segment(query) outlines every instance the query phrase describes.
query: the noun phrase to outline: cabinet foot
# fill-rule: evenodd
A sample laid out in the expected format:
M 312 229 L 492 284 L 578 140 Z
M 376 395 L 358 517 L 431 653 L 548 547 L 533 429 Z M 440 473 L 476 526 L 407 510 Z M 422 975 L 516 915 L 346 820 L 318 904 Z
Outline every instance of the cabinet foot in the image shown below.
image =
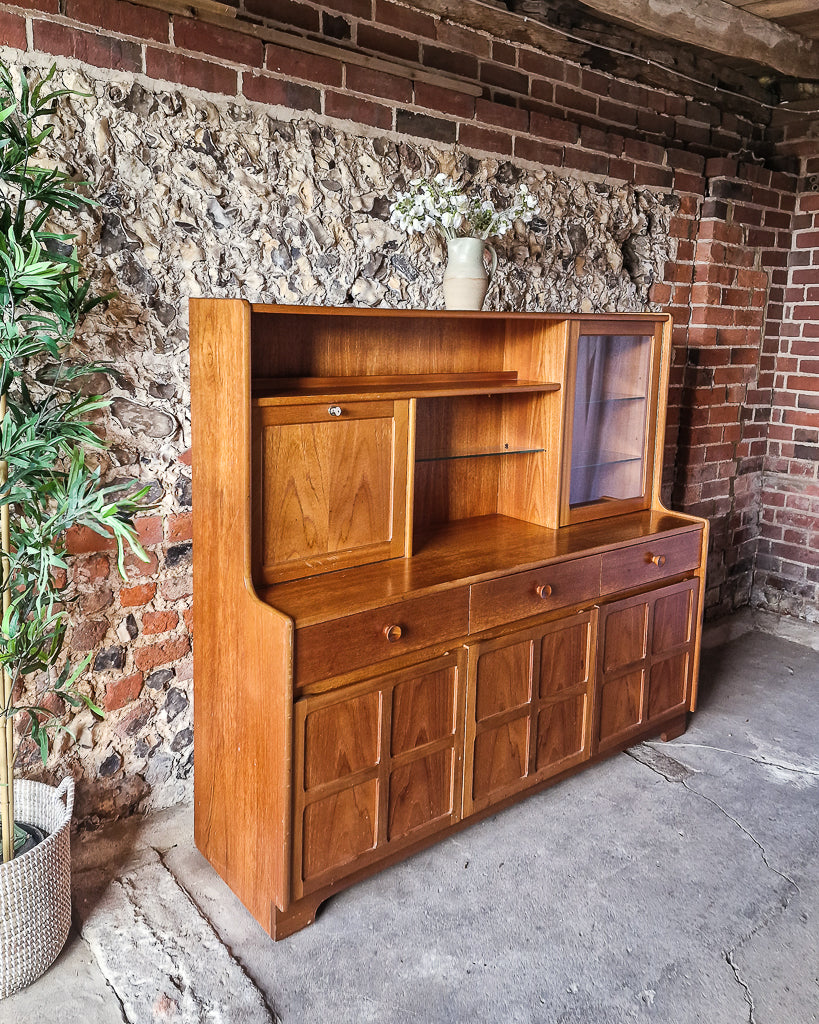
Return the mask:
M 306 927 L 314 922 L 319 906 L 327 896 L 307 896 L 291 904 L 287 911 L 282 911 L 273 903 L 271 910 L 270 935 L 275 940 L 283 939 Z
M 660 733 L 660 737 L 663 742 L 668 742 L 682 735 L 687 730 L 687 714 L 683 714 L 681 717 L 673 720 L 666 725 Z

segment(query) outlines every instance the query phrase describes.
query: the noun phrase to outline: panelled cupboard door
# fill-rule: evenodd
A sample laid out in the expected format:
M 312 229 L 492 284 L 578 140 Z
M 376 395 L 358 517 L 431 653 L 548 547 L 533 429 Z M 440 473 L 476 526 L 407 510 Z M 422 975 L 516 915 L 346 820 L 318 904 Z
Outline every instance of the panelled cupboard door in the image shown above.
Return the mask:
M 465 762 L 464 814 L 472 813 L 587 759 L 590 747 L 590 711 L 595 625 L 594 612 L 586 612 L 469 647 L 469 684 L 467 696 L 467 740 Z
M 253 411 L 253 516 L 255 560 L 262 583 L 273 583 L 404 555 L 408 446 L 408 402 L 386 401 L 292 405 L 261 404 L 266 400 L 256 400 Z
M 600 607 L 597 700 L 595 739 L 595 752 L 615 747 L 652 722 L 684 711 L 687 705 L 692 674 L 698 589 L 698 579 L 685 582 Z
M 462 784 L 463 715 L 466 649 L 460 649 L 410 668 L 296 702 L 294 730 L 294 899 L 303 896 L 459 819 Z

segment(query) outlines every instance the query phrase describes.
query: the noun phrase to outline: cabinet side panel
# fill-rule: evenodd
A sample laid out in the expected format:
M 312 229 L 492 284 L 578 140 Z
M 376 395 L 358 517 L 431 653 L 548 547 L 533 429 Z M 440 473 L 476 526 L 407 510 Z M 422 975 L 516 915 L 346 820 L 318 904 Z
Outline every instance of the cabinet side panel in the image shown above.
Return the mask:
M 249 306 L 242 301 L 198 299 L 190 302 L 194 540 L 194 613 L 197 631 L 194 646 L 195 834 L 197 845 L 261 924 L 269 930 L 271 900 L 284 909 L 288 896 L 291 705 L 292 622 L 257 600 L 250 581 L 250 471 Z

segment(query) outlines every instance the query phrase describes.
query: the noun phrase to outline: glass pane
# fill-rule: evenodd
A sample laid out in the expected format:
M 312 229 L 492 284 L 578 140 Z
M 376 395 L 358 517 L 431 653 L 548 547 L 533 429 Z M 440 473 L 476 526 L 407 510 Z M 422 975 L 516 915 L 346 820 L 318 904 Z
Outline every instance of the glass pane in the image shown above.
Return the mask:
M 604 501 L 639 497 L 643 495 L 644 464 L 650 379 L 652 336 L 586 335 L 578 339 L 572 442 L 569 504 L 573 507 Z

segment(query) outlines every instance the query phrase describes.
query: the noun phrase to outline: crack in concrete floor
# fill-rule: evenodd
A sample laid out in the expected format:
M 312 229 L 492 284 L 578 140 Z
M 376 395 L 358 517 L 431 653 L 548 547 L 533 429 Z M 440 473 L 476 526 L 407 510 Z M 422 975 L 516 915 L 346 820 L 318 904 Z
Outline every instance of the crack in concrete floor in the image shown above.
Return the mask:
M 717 801 L 711 797 L 689 786 L 684 775 L 677 778 L 671 776 L 662 771 L 657 765 L 638 756 L 635 752 L 639 747 L 627 749 L 624 753 L 632 759 L 648 768 L 670 783 L 680 785 L 693 795 L 713 805 L 729 820 L 735 824 L 754 844 L 759 850 L 763 861 L 767 868 L 787 882 L 799 893 L 799 885 L 790 877 L 772 865 L 769 861 L 764 847 L 748 829 L 736 818 L 732 815 Z M 693 774 L 694 770 L 678 762 L 663 752 L 662 757 L 664 761 L 672 762 L 680 767 L 685 774 Z M 644 746 L 654 749 L 649 743 Z
M 788 883 L 795 891 L 790 893 L 773 912 L 767 915 L 746 935 L 730 949 L 723 950 L 723 954 L 738 984 L 742 987 L 749 1009 L 748 1024 L 756 1024 L 756 1007 L 751 990 L 734 958 L 737 950 L 747 943 L 755 934 L 767 925 L 777 913 L 784 913 L 791 904 L 794 897 L 801 892 L 799 885 L 789 876 L 772 865 L 763 846 L 745 826 L 715 799 L 690 787 L 685 778 L 692 774 L 701 774 L 701 770 L 692 768 L 677 761 L 664 751 L 658 749 L 654 743 L 647 742 L 637 747 L 628 749 L 624 753 L 671 784 L 681 785 L 686 791 L 712 805 L 743 832 L 760 851 L 761 858 L 767 869 Z M 675 743 L 675 746 L 709 750 L 746 758 L 759 765 L 784 768 L 784 765 L 774 764 L 768 760 L 705 744 Z M 640 746 L 652 750 L 655 759 L 654 763 L 638 756 Z M 657 762 L 672 767 L 673 775 L 660 769 Z M 804 774 L 815 775 L 819 773 L 808 769 Z M 795 772 L 800 769 L 789 768 Z
M 738 751 L 706 744 L 683 742 L 676 740 L 673 745 L 679 749 L 683 748 L 707 750 L 724 753 L 749 760 L 762 766 L 774 768 L 808 776 L 819 777 L 819 768 L 789 764 L 782 762 L 773 761 L 764 757 L 758 757 Z M 657 749 L 656 743 L 648 741 L 641 745 Z
M 743 978 L 739 968 L 733 958 L 734 950 L 726 950 L 724 953 L 725 958 L 731 969 L 737 982 L 743 989 L 749 1008 L 748 1024 L 756 1024 L 756 1019 L 755 1015 L 756 1007 L 750 988 Z

